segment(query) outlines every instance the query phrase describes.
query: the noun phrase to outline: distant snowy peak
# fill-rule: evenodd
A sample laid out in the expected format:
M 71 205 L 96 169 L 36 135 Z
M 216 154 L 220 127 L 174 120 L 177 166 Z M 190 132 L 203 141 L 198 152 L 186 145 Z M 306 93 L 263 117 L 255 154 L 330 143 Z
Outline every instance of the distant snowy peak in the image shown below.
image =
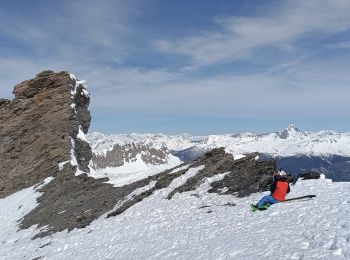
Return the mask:
M 290 123 L 287 128 L 278 133 L 278 136 L 279 134 L 280 138 L 285 139 L 289 137 L 296 137 L 307 136 L 307 134 L 296 127 L 294 124 Z

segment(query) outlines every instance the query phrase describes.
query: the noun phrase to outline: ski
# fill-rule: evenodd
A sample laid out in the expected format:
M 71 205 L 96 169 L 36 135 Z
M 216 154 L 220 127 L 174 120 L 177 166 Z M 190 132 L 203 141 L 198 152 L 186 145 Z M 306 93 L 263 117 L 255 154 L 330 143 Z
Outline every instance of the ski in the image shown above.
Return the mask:
M 295 200 L 310 199 L 316 197 L 316 195 L 304 195 L 306 196 L 302 196 L 288 199 L 284 200 L 283 202 L 293 201 Z
M 281 203 L 291 202 L 299 200 L 301 201 L 305 200 L 309 200 L 317 196 L 315 195 L 306 195 L 304 196 L 296 197 L 288 199 L 287 199 Z M 265 210 L 270 206 L 264 205 L 264 207 L 263 208 L 259 208 L 255 205 L 254 204 L 250 204 L 250 207 L 253 212 L 258 211 L 256 210 L 262 211 L 260 210 Z

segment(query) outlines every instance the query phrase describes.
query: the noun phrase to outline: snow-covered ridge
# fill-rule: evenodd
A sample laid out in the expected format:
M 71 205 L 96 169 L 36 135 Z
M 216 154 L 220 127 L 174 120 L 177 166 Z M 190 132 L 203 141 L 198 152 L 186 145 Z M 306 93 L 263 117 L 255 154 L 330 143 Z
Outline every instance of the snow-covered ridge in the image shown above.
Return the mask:
M 338 133 L 331 130 L 324 130 L 316 132 L 304 131 L 300 130 L 291 123 L 287 128 L 278 132 L 263 134 L 246 133 L 202 136 L 195 136 L 187 134 L 181 135 L 147 134 L 111 135 L 107 135 L 99 133 L 89 133 L 87 138 L 92 147 L 94 153 L 105 153 L 112 148 L 114 144 L 139 143 L 145 143 L 150 144 L 154 147 L 162 147 L 166 146 L 169 150 L 175 151 L 179 151 L 191 148 L 196 148 L 204 150 L 208 150 L 219 147 L 225 147 L 226 151 L 235 155 L 253 152 L 257 152 L 267 154 L 274 156 L 290 156 L 301 155 L 324 156 L 333 155 L 350 156 L 350 132 Z
M 122 146 L 127 144 L 136 143 L 141 143 L 148 146 L 151 146 L 156 149 L 159 149 L 165 146 L 170 150 L 181 150 L 189 148 L 193 146 L 194 144 L 200 142 L 197 140 L 203 140 L 199 138 L 188 134 L 176 135 L 154 134 L 142 134 L 134 133 L 130 134 L 110 135 L 105 134 L 97 132 L 90 132 L 87 136 L 89 142 L 91 146 L 94 153 L 99 155 L 104 154 L 113 149 L 113 146 L 117 144 Z
M 117 186 L 122 186 L 161 172 L 167 169 L 172 168 L 178 165 L 182 162 L 179 158 L 171 154 L 167 145 L 166 141 L 168 137 L 164 135 L 136 134 L 126 135 L 106 135 L 99 133 L 90 133 L 87 138 L 92 148 L 93 156 L 90 172 L 91 176 L 96 178 L 105 177 L 109 177 L 109 182 Z M 189 143 L 184 136 L 179 136 L 174 139 L 183 143 Z

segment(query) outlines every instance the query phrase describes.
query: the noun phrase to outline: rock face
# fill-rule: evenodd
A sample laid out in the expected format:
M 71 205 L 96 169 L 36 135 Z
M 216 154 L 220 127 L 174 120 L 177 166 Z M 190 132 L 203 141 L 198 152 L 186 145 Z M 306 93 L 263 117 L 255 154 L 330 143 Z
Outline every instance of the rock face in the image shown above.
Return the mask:
M 255 192 L 270 190 L 268 189 L 272 183 L 272 176 L 276 168 L 275 160 L 265 161 L 256 160 L 257 153 L 250 154 L 243 158 L 236 160 L 235 161 L 232 155 L 225 152 L 224 148 L 217 148 L 210 151 L 196 161 L 196 163 L 191 165 L 205 165 L 204 169 L 200 171 L 197 175 L 187 180 L 185 184 L 175 189 L 168 196 L 169 199 L 177 192 L 184 192 L 193 190 L 203 182 L 204 178 L 212 177 L 216 175 L 226 173 L 223 179 L 211 183 L 212 188 L 208 192 L 215 192 L 221 194 L 233 194 L 242 197 L 247 196 Z
M 151 145 L 136 143 L 132 143 L 123 145 L 115 144 L 111 150 L 106 152 L 106 154 L 98 154 L 92 153 L 92 159 L 93 167 L 97 169 L 99 168 L 101 169 L 109 167 L 117 167 L 124 166 L 125 162 L 129 162 L 136 161 L 139 154 L 142 161 L 148 164 L 159 165 L 167 163 L 167 156 L 169 152 L 166 147 L 162 147 L 158 149 L 149 146 Z
M 0 199 L 15 192 L 33 185 L 42 181 L 49 176 L 55 176 L 59 171 L 59 163 L 70 162 L 73 156 L 77 162 L 76 166 L 82 171 L 88 171 L 88 164 L 91 158 L 91 150 L 88 144 L 77 137 L 80 129 L 86 133 L 89 127 L 91 118 L 88 110 L 89 96 L 81 83 L 66 72 L 43 71 L 33 79 L 25 81 L 15 86 L 13 92 L 16 97 L 12 100 L 0 100 L 0 174 Z
M 302 180 L 311 179 L 319 179 L 321 175 L 319 172 L 313 171 L 307 171 L 309 172 L 305 172 L 301 174 L 300 173 L 300 178 L 304 179 Z

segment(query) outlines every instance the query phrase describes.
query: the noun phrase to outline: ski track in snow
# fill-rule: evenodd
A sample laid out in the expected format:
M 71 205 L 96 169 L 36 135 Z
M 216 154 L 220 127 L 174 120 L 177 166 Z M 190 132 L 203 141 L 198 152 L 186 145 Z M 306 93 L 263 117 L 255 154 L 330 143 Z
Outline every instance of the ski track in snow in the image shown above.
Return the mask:
M 17 232 L 18 219 L 35 207 L 35 199 L 41 194 L 30 188 L 26 189 L 0 200 L 1 227 L 0 232 L 0 259 L 31 259 L 37 257 L 45 259 L 244 259 L 350 259 L 350 183 L 334 183 L 326 179 L 298 181 L 296 185 L 291 187 L 291 192 L 287 197 L 295 197 L 313 193 L 318 196 L 311 200 L 272 205 L 268 210 L 259 212 L 250 212 L 249 203 L 254 203 L 262 196 L 269 193 L 257 193 L 245 198 L 238 198 L 228 195 L 219 195 L 205 192 L 210 186 L 204 183 L 195 191 L 175 195 L 171 200 L 163 199 L 164 192 L 159 191 L 129 209 L 121 215 L 107 219 L 103 216 L 84 229 L 76 229 L 68 233 L 66 231 L 54 234 L 49 237 L 31 240 L 35 233 L 35 227 Z M 182 176 L 173 181 L 174 188 L 183 182 L 186 177 Z M 191 177 L 198 168 L 187 171 L 187 177 Z M 235 206 L 221 206 L 228 202 L 238 204 Z

